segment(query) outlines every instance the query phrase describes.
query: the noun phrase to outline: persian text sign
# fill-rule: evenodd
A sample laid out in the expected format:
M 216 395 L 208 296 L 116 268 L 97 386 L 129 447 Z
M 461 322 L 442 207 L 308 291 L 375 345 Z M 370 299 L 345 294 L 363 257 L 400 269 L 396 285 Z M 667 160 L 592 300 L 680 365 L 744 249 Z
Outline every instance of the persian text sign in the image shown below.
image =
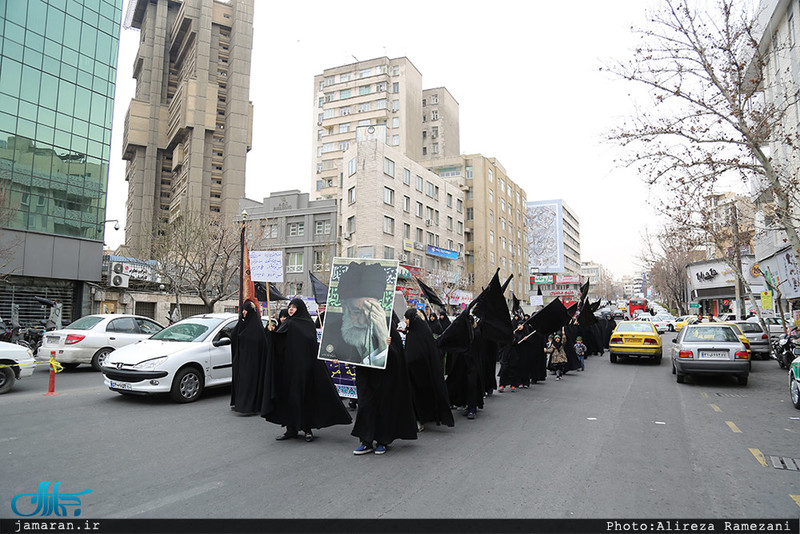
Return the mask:
M 281 251 L 249 251 L 251 277 L 254 282 L 284 282 L 283 269 L 283 256 Z

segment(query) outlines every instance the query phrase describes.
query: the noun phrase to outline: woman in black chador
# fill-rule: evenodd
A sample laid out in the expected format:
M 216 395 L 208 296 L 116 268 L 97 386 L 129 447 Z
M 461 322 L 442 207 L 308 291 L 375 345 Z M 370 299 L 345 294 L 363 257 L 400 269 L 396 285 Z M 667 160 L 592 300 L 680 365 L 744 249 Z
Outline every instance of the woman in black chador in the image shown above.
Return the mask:
M 267 344 L 264 331 L 257 309 L 253 302 L 248 300 L 244 302 L 239 319 L 231 334 L 232 380 L 231 395 L 231 409 L 237 412 L 251 415 L 260 412 L 262 400 L 264 367 L 267 349 Z
M 286 427 L 285 433 L 275 439 L 284 440 L 297 437 L 299 430 L 304 430 L 307 443 L 313 440 L 312 430 L 339 424 L 350 424 L 352 419 L 340 399 L 324 362 L 317 359 L 316 328 L 303 300 L 295 297 L 289 304 L 289 317 L 272 334 L 275 347 L 275 358 L 265 374 L 265 382 L 271 391 L 265 392 L 261 415 L 268 421 Z
M 354 451 L 354 455 L 362 455 L 371 453 L 384 454 L 389 444 L 396 439 L 417 439 L 417 428 L 411 394 L 411 390 L 402 341 L 397 331 L 398 317 L 393 313 L 386 367 L 383 369 L 359 365 L 356 375 L 356 382 L 358 398 L 358 410 L 355 423 L 351 434 L 360 439 L 360 444 Z
M 454 426 L 440 355 L 427 322 L 417 309 L 411 307 L 404 315 L 407 325 L 405 347 L 406 361 L 412 388 L 413 402 L 417 420 L 421 424 L 429 422 Z

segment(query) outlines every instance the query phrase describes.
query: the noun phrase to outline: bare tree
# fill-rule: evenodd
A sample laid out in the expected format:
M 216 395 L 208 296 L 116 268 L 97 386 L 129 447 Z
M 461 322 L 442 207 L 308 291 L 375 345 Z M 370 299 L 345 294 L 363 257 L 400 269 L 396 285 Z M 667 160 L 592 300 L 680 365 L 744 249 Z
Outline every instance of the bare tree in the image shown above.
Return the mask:
M 691 262 L 691 252 L 701 243 L 701 238 L 698 232 L 673 225 L 666 227 L 654 236 L 645 235 L 645 250 L 641 256 L 641 260 L 646 266 L 650 274 L 650 280 L 655 291 L 663 297 L 669 307 L 678 310 L 678 315 L 683 315 L 687 313 L 686 304 L 686 296 L 688 292 L 688 279 L 686 273 L 686 265 Z
M 771 54 L 777 58 L 782 44 L 774 42 L 772 52 L 759 49 L 758 14 L 751 11 L 749 2 L 722 0 L 691 6 L 679 0 L 663 0 L 662 8 L 651 15 L 648 27 L 637 30 L 643 41 L 629 60 L 611 65 L 605 70 L 647 88 L 654 105 L 647 110 L 642 109 L 634 117 L 612 132 L 610 137 L 630 150 L 627 163 L 638 167 L 647 182 L 681 194 L 671 196 L 675 202 L 662 206 L 669 214 L 685 208 L 684 201 L 689 197 L 703 198 L 724 180 L 741 180 L 746 186 L 755 188 L 755 197 L 772 199 L 776 225 L 784 231 L 796 257 L 800 257 L 800 237 L 797 230 L 798 174 L 793 168 L 798 154 L 798 132 L 788 113 L 798 102 L 797 91 L 774 84 L 767 86 L 766 68 Z M 780 146 L 781 158 L 773 158 L 765 146 Z M 783 77 L 793 79 L 788 71 Z
M 160 225 L 157 229 L 153 244 L 154 258 L 158 263 L 156 271 L 170 286 L 176 297 L 176 303 L 179 307 L 180 295 L 189 293 L 198 295 L 209 312 L 213 312 L 214 306 L 217 302 L 232 297 L 238 290 L 238 281 L 240 253 L 239 226 L 212 213 L 183 213 L 180 218 L 172 223 Z

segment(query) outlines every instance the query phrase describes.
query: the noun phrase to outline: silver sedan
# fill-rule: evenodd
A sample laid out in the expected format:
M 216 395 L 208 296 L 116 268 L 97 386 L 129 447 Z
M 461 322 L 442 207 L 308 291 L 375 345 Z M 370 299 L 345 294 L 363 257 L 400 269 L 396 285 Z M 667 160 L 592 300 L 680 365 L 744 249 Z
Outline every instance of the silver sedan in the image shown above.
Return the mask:
M 706 323 L 688 325 L 682 329 L 673 343 L 671 355 L 673 364 L 672 371 L 678 383 L 684 383 L 686 375 L 703 375 L 724 374 L 736 376 L 739 384 L 743 386 L 747 384 L 750 369 L 750 361 L 747 349 L 731 326 L 722 324 Z

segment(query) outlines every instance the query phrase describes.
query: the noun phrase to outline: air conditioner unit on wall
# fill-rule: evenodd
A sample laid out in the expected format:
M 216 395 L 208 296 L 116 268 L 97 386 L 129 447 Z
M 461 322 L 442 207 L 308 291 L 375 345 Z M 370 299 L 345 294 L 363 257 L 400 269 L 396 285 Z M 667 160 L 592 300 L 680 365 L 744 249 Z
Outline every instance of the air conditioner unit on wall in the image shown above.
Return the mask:
M 428 219 L 425 221 L 425 225 L 429 227 L 432 226 L 433 222 L 432 220 Z
M 349 240 L 351 236 L 350 232 L 343 232 L 342 237 L 343 235 L 343 239 L 348 240 Z
M 129 283 L 130 275 L 125 274 L 121 274 L 111 273 L 109 280 L 109 286 L 114 287 L 120 287 L 125 288 L 129 287 Z

